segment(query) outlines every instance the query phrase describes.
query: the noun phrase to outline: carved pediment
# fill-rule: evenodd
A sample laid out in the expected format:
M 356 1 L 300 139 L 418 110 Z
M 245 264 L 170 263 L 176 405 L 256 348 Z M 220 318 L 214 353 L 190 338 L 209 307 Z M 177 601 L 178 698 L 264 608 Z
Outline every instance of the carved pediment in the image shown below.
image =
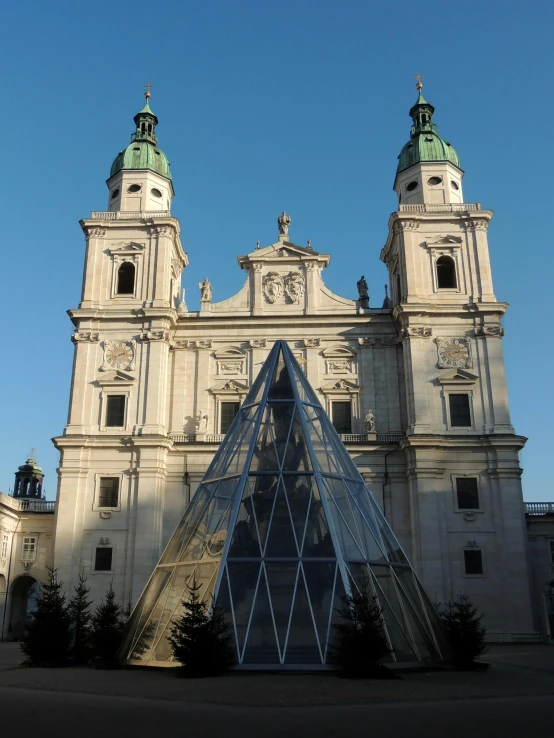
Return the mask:
M 120 242 L 109 247 L 108 251 L 112 254 L 137 253 L 144 249 L 144 245 L 134 242 Z
M 427 240 L 425 245 L 429 248 L 436 247 L 454 247 L 459 246 L 462 242 L 461 237 L 450 235 L 438 235 Z
M 136 378 L 128 374 L 118 370 L 113 370 L 115 371 L 107 372 L 101 377 L 96 380 L 100 386 L 114 386 L 118 385 L 122 386 L 131 384 L 135 382 Z
M 220 382 L 211 387 L 210 390 L 213 394 L 218 394 L 243 395 L 247 394 L 249 387 L 248 382 L 230 379 L 229 380 Z
M 342 394 L 346 393 L 350 394 L 359 393 L 360 389 L 359 385 L 354 380 L 341 379 L 327 383 L 321 386 L 321 391 L 325 394 Z
M 218 360 L 239 360 L 243 359 L 245 355 L 245 351 L 240 348 L 231 346 L 227 347 L 220 348 L 214 351 L 213 356 Z
M 444 385 L 448 384 L 451 385 L 473 385 L 478 381 L 479 377 L 476 375 L 466 370 L 459 368 L 454 368 L 437 377 L 438 382 Z
M 322 352 L 322 355 L 327 358 L 350 359 L 356 355 L 356 351 L 346 345 L 336 345 L 324 349 Z

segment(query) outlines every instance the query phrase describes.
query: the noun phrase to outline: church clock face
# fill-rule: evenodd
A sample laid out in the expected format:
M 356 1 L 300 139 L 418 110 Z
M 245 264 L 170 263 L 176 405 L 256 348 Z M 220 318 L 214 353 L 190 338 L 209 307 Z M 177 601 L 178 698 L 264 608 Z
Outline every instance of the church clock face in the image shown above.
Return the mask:
M 124 341 L 106 341 L 104 348 L 104 366 L 111 369 L 128 370 L 134 368 L 134 348 L 131 343 Z
M 437 339 L 439 367 L 446 368 L 459 368 L 469 366 L 471 357 L 469 343 L 467 339 L 459 338 L 461 339 Z

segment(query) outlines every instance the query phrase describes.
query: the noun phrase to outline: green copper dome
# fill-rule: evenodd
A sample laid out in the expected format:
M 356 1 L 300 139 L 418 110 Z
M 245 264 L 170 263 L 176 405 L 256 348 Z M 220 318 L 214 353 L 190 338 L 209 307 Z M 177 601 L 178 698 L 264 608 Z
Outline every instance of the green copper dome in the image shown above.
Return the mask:
M 417 101 L 410 111 L 413 122 L 410 141 L 404 146 L 399 156 L 399 161 L 397 169 L 397 174 L 420 162 L 449 162 L 460 169 L 460 161 L 457 153 L 451 145 L 439 136 L 437 126 L 432 120 L 435 108 L 427 102 L 420 91 Z
M 130 145 L 117 155 L 111 167 L 110 178 L 123 169 L 147 169 L 155 172 L 171 181 L 170 165 L 166 156 L 157 145 L 157 137 L 155 130 L 158 120 L 150 108 L 147 97 L 145 107 L 133 118 L 137 129 L 132 135 Z

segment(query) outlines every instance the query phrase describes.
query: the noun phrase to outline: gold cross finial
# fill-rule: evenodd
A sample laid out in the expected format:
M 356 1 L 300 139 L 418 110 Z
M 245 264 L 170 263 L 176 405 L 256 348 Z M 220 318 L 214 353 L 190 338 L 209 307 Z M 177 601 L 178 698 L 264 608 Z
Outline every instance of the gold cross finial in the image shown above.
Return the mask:
M 150 82 L 147 82 L 144 86 L 145 89 L 146 87 L 146 91 L 144 94 L 145 97 L 148 101 L 148 97 L 149 99 L 151 95 L 150 90 L 153 86 Z
M 36 454 L 35 448 L 32 448 L 30 454 L 29 453 L 29 458 L 35 460 L 35 452 Z
M 421 80 L 425 77 L 419 73 L 417 73 L 417 74 L 412 77 L 417 80 L 416 87 L 416 89 L 421 90 L 423 87 Z

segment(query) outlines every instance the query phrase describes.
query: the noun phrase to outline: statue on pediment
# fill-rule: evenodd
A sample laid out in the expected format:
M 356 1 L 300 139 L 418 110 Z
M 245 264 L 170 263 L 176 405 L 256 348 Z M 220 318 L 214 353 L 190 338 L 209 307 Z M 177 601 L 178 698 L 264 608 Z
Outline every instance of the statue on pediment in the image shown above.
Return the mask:
M 211 302 L 212 298 L 212 286 L 207 277 L 203 282 L 199 283 L 199 287 L 201 292 L 201 302 Z
M 291 223 L 291 217 L 284 210 L 283 213 L 278 217 L 277 221 L 279 229 L 279 235 L 288 235 L 290 223 Z

